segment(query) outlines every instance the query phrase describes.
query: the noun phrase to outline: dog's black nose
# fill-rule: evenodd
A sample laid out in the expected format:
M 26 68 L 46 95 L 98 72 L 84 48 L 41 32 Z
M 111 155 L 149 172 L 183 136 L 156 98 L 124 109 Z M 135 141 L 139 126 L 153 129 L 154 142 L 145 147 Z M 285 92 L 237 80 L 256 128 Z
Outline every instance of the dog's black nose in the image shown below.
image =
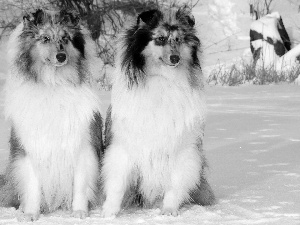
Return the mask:
M 66 54 L 64 53 L 58 53 L 56 56 L 56 57 L 58 61 L 58 62 L 63 63 L 66 59 Z
M 170 60 L 172 64 L 176 64 L 180 61 L 180 57 L 177 55 L 171 55 L 170 58 Z

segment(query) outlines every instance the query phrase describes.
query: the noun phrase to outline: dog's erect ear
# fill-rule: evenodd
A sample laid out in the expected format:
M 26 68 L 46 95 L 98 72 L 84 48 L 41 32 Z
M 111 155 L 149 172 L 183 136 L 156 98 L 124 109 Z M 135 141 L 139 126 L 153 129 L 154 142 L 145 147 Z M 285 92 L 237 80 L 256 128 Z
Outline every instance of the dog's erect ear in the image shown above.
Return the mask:
M 138 16 L 137 21 L 137 25 L 140 26 L 145 25 L 145 24 L 152 28 L 156 26 L 162 18 L 163 17 L 162 13 L 158 10 L 151 10 L 143 12 Z
M 64 10 L 63 9 L 60 13 L 61 21 L 60 23 L 75 27 L 79 25 L 80 19 L 80 18 L 79 14 L 74 11 Z
M 45 16 L 45 14 L 43 10 L 41 9 L 37 9 L 36 12 L 27 14 L 23 17 L 23 21 L 25 26 L 29 25 L 29 23 L 33 23 L 36 26 L 43 23 Z
M 188 26 L 194 27 L 195 23 L 195 21 L 194 17 L 191 12 L 191 9 L 186 5 L 178 9 L 178 11 L 176 13 L 176 19 L 181 23 L 185 25 L 190 25 Z

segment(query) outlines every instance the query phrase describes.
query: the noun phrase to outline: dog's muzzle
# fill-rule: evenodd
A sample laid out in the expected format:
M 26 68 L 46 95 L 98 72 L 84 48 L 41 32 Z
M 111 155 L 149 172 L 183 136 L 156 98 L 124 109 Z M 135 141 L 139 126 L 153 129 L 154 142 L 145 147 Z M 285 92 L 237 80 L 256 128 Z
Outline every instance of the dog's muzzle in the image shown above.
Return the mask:
M 180 61 L 181 60 L 180 55 L 176 54 L 171 54 L 173 55 L 168 55 L 170 56 L 163 58 L 164 57 L 160 57 L 160 60 L 165 64 L 171 67 L 177 67 L 179 65 Z

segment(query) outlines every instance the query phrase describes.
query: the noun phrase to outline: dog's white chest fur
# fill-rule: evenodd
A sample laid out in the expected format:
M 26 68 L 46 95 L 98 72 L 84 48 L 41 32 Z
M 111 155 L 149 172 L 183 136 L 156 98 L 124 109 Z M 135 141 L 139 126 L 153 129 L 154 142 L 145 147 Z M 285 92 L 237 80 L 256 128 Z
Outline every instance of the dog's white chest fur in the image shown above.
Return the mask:
M 128 134 L 124 141 L 129 142 L 131 145 L 135 143 L 139 144 L 147 142 L 152 142 L 146 144 L 152 148 L 157 144 L 157 147 L 162 146 L 162 143 L 169 146 L 178 142 L 178 138 L 182 136 L 183 132 L 192 131 L 195 127 L 195 122 L 204 122 L 205 109 L 204 100 L 199 91 L 193 90 L 187 84 L 179 85 L 181 84 L 171 82 L 160 76 L 153 76 L 147 81 L 146 85 L 130 90 L 121 85 L 114 88 L 112 95 L 113 119 L 113 126 L 119 129 L 113 131 L 119 134 Z
M 64 200 L 68 206 L 72 197 L 72 191 L 74 167 L 76 164 L 78 153 L 84 146 L 89 145 L 90 136 L 89 128 L 94 112 L 99 112 L 100 108 L 100 104 L 96 92 L 86 85 L 80 87 L 68 86 L 59 86 L 51 87 L 40 84 L 27 82 L 15 87 L 8 86 L 6 97 L 6 116 L 11 119 L 17 135 L 26 152 L 26 156 L 31 158 L 40 179 L 42 188 L 46 202 L 52 204 L 52 201 L 59 203 Z M 52 205 L 53 208 L 58 206 Z M 55 201 L 52 197 L 55 196 Z
M 164 189 L 169 185 L 170 177 L 170 171 L 176 167 L 176 158 L 179 153 L 189 146 L 196 145 L 195 141 L 201 132 L 201 127 L 204 123 L 205 111 L 205 101 L 201 92 L 191 89 L 187 81 L 178 79 L 178 82 L 168 80 L 160 76 L 148 77 L 145 86 L 140 86 L 129 91 L 124 84 L 115 84 L 112 94 L 112 127 L 114 143 L 119 143 L 125 147 L 130 156 L 130 160 L 134 163 L 143 181 L 143 191 L 149 200 L 153 200 L 157 195 L 161 195 L 161 188 Z M 199 158 L 196 152 L 194 157 Z

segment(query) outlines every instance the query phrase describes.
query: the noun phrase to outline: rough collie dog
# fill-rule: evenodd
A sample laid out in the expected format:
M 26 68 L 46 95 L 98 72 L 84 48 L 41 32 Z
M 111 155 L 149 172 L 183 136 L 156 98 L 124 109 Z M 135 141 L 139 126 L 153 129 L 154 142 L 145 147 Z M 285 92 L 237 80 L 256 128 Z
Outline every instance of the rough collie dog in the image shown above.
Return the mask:
M 28 221 L 38 219 L 40 212 L 51 212 L 57 209 L 72 210 L 75 217 L 83 218 L 87 216 L 88 208 L 96 199 L 97 182 L 99 174 L 99 158 L 102 146 L 101 115 L 100 102 L 98 93 L 94 87 L 92 76 L 96 69 L 92 67 L 96 60 L 95 47 L 86 30 L 79 25 L 79 19 L 75 14 L 63 10 L 54 12 L 39 9 L 35 12 L 24 17 L 23 22 L 15 30 L 10 37 L 8 48 L 10 72 L 6 85 L 6 92 L 5 111 L 7 118 L 11 120 L 12 124 L 10 143 L 10 160 L 7 172 L 7 184 L 13 189 L 13 193 L 8 198 L 14 206 L 20 204 L 20 209 L 24 212 L 20 219 Z
M 106 123 L 106 137 L 105 144 L 107 148 L 104 155 L 101 175 L 106 199 L 103 205 L 102 216 L 107 217 L 116 215 L 120 210 L 122 203 L 128 196 L 126 191 L 138 190 L 142 197 L 144 203 L 153 204 L 158 201 L 162 202 L 161 214 L 177 216 L 180 205 L 186 202 L 192 202 L 200 204 L 210 204 L 214 202 L 214 195 L 207 181 L 205 171 L 207 166 L 202 146 L 206 108 L 205 103 L 203 77 L 199 63 L 200 42 L 195 33 L 193 18 L 187 6 L 179 9 L 163 12 L 156 10 L 147 11 L 140 14 L 137 19 L 137 24 L 127 30 L 122 38 L 116 64 L 117 68 L 113 85 L 111 108 L 108 113 Z

